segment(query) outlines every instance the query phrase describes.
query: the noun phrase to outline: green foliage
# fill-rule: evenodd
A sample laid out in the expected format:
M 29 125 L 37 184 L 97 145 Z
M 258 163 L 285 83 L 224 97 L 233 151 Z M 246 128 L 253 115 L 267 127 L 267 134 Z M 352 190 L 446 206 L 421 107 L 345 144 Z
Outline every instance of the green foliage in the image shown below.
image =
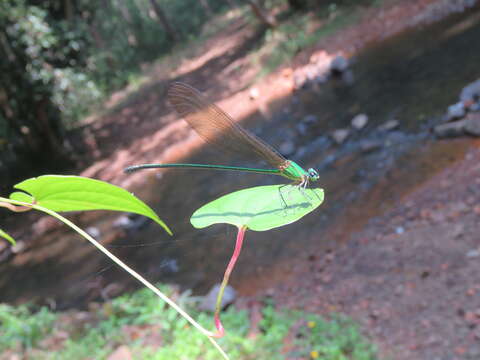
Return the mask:
M 304 356 L 318 357 L 320 359 L 351 360 L 349 359 L 362 360 L 370 360 L 377 359 L 377 349 L 368 341 L 362 335 L 358 325 L 349 318 L 340 314 L 331 314 L 329 322 L 317 315 L 310 314 L 306 318 L 307 324 L 301 328 L 297 341 L 298 347 L 305 350 L 299 352 Z M 296 315 L 301 317 L 301 314 Z
M 192 215 L 191 220 L 192 225 L 197 228 L 202 228 L 218 223 L 226 223 L 241 227 L 246 226 L 249 230 L 264 231 L 289 224 L 298 220 L 315 209 L 323 202 L 324 194 L 322 189 L 301 189 L 294 185 L 270 185 L 245 189 L 225 195 L 201 207 Z
M 46 308 L 41 308 L 38 312 L 34 313 L 25 305 L 21 305 L 17 307 L 4 304 L 0 304 L 0 352 L 9 349 L 16 349 L 19 347 L 30 347 L 34 346 L 52 330 L 56 316 Z
M 302 50 L 311 46 L 318 42 L 320 39 L 329 35 L 340 28 L 344 27 L 356 20 L 356 14 L 351 7 L 360 5 L 357 3 L 350 3 L 346 2 L 341 4 L 335 3 L 331 3 L 327 6 L 318 6 L 319 10 L 306 13 L 298 13 L 293 14 L 274 29 L 269 29 L 265 34 L 264 43 L 255 56 L 255 61 L 261 62 L 262 70 L 260 76 L 270 73 L 283 64 L 287 62 Z
M 122 211 L 136 213 L 149 217 L 160 225 L 171 235 L 170 230 L 162 220 L 160 220 L 153 210 L 126 190 L 103 181 L 83 177 L 75 176 L 46 175 L 35 178 L 28 179 L 14 186 L 17 189 L 22 190 L 26 192 L 15 192 L 10 195 L 10 199 L 38 205 L 56 212 L 71 211 L 102 210 Z
M 132 76 L 139 72 L 141 65 L 155 59 L 171 50 L 173 43 L 167 36 L 149 0 L 109 0 L 104 2 L 55 0 L 49 1 L 25 0 L 0 1 L 0 37 L 0 176 L 8 183 L 18 182 L 18 177 L 31 176 L 37 169 L 56 171 L 52 164 L 60 164 L 72 159 L 71 144 L 65 141 L 66 130 L 74 126 L 75 122 L 99 105 L 112 91 L 125 85 Z M 156 0 L 177 34 L 178 41 L 197 35 L 208 17 L 198 3 L 187 0 Z M 213 12 L 222 11 L 227 6 L 222 0 L 208 0 Z
M 10 242 L 13 245 L 15 245 L 15 240 L 7 233 L 1 229 L 0 230 L 0 238 L 3 238 Z
M 132 350 L 135 359 L 152 359 L 159 360 L 182 359 L 218 359 L 218 353 L 199 332 L 195 331 L 172 309 L 159 302 L 155 295 L 145 288 L 132 294 L 127 294 L 103 305 L 91 318 L 96 320 L 76 333 L 60 321 L 53 323 L 55 316 L 44 309 L 37 313 L 29 313 L 25 307 L 18 308 L 2 305 L 0 309 L 0 352 L 16 348 L 18 341 L 27 346 L 34 346 L 52 328 L 51 336 L 55 336 L 55 331 L 66 331 L 70 334 L 60 350 L 43 349 L 44 358 L 36 352 L 38 358 L 79 360 L 87 358 L 104 359 L 120 345 L 126 345 Z M 233 307 L 222 313 L 222 319 L 229 332 L 219 342 L 232 359 L 252 360 L 257 359 L 316 358 L 326 360 L 377 360 L 375 348 L 362 336 L 357 325 L 351 320 L 343 316 L 334 315 L 328 320 L 316 315 L 299 311 L 277 310 L 270 304 L 262 309 L 262 318 L 255 338 L 247 336 L 251 326 L 247 312 L 238 310 Z M 192 297 L 177 295 L 177 300 L 189 309 L 201 323 L 207 326 L 211 324 L 211 315 L 194 310 Z M 125 329 L 127 325 L 141 331 L 143 335 L 135 340 L 131 339 Z M 284 340 L 293 331 L 297 331 L 291 339 L 295 339 L 288 353 L 284 353 Z M 167 287 L 161 286 L 162 291 L 175 295 L 173 291 Z M 11 327 L 4 327 L 3 319 L 10 319 L 8 323 L 15 325 Z M 25 331 L 28 328 L 36 330 Z

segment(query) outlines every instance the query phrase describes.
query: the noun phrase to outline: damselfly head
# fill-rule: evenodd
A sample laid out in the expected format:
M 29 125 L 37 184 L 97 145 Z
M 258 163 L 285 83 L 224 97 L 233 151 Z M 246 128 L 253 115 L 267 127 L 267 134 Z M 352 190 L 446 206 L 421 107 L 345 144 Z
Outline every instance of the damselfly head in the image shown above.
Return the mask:
M 308 171 L 309 180 L 312 181 L 317 181 L 319 179 L 319 175 L 317 171 L 315 169 L 311 168 L 309 168 Z

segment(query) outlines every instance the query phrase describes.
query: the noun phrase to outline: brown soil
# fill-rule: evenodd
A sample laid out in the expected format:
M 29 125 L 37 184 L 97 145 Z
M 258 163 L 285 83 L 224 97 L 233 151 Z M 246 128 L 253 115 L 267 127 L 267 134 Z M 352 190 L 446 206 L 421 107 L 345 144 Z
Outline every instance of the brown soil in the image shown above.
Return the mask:
M 403 198 L 397 206 L 383 216 L 376 218 L 360 231 L 353 233 L 343 246 L 323 252 L 308 251 L 289 268 L 290 278 L 277 284 L 266 292 L 278 301 L 280 306 L 301 307 L 307 310 L 327 314 L 332 311 L 339 311 L 347 314 L 358 320 L 380 348 L 384 358 L 417 360 L 434 359 L 480 359 L 480 284 L 477 277 L 480 240 L 480 191 L 479 162 L 480 156 L 479 141 L 470 141 L 471 147 L 464 157 L 449 166 Z

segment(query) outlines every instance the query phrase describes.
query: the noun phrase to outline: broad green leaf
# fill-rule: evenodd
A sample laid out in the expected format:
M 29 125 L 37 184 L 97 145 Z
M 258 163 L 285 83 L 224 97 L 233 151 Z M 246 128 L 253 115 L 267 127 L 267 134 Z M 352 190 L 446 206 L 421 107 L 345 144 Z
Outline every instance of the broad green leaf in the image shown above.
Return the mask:
M 10 235 L 1 229 L 0 230 L 0 237 L 4 238 L 5 239 L 11 243 L 13 244 L 11 245 L 15 245 L 16 242 L 15 241 Z
M 169 234 L 173 234 L 167 226 L 155 213 L 151 208 L 124 189 L 114 185 L 98 180 L 76 176 L 45 175 L 35 178 L 28 179 L 14 186 L 17 189 L 27 192 L 31 197 L 25 193 L 15 192 L 10 195 L 10 199 L 30 203 L 34 200 L 36 204 L 57 212 L 96 210 L 109 210 L 129 212 L 140 214 L 148 217 L 152 219 L 165 229 Z
M 270 185 L 245 189 L 223 196 L 201 207 L 192 215 L 191 220 L 192 225 L 197 228 L 203 228 L 218 223 L 225 223 L 234 225 L 238 227 L 246 226 L 249 230 L 264 231 L 289 224 L 298 220 L 315 209 L 323 202 L 324 196 L 323 189 L 301 189 L 293 185 Z

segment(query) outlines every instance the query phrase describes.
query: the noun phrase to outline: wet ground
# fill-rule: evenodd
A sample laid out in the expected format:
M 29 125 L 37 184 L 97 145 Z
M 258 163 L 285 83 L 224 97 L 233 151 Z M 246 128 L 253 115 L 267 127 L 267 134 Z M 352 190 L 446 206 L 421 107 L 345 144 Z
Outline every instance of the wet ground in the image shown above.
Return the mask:
M 426 278 L 434 284 L 444 263 L 461 263 L 461 253 L 474 247 L 475 224 L 473 220 L 459 238 L 468 240 L 457 248 L 445 248 L 445 261 L 426 252 L 423 259 L 414 258 L 415 252 L 421 252 L 426 235 L 415 233 L 403 237 L 397 236 L 422 223 L 435 249 L 446 230 L 420 211 L 446 201 L 432 179 L 440 183 L 473 170 L 478 155 L 471 140 L 439 141 L 432 138 L 429 130 L 450 103 L 455 102 L 462 87 L 480 77 L 480 48 L 471 45 L 480 37 L 479 11 L 477 7 L 426 28 L 416 28 L 393 38 L 371 44 L 353 57 L 353 85 L 332 78 L 322 85 L 291 92 L 293 79 L 285 74 L 270 77 L 255 85 L 260 95 L 251 101 L 248 84 L 253 78 L 253 71 L 246 69 L 241 79 L 228 80 L 220 70 L 241 59 L 251 49 L 258 34 L 237 22 L 226 32 L 212 43 L 224 44 L 221 51 L 212 48 L 193 64 L 181 66 L 177 77 L 199 88 L 258 135 L 280 149 L 293 149 L 289 157 L 305 166 L 319 168 L 326 201 L 320 209 L 293 225 L 263 233 L 248 232 L 245 246 L 231 281 L 243 296 L 273 294 L 279 303 L 323 312 L 342 310 L 360 320 L 382 346 L 383 351 L 399 359 L 433 359 L 435 340 L 428 346 L 419 343 L 422 336 L 401 330 L 402 317 L 423 317 L 413 306 L 383 319 L 383 310 L 396 307 L 395 288 L 381 285 L 395 280 L 401 294 L 408 291 L 410 283 L 402 274 L 411 270 L 416 282 Z M 98 238 L 116 254 L 153 281 L 175 282 L 202 293 L 220 279 L 233 247 L 235 229 L 222 225 L 203 230 L 193 230 L 188 218 L 199 206 L 223 194 L 250 186 L 278 183 L 278 179 L 259 175 L 179 170 L 141 173 L 126 177 L 120 173 L 124 166 L 141 162 L 174 162 L 211 163 L 247 166 L 260 163 L 216 151 L 204 145 L 181 121 L 177 121 L 164 102 L 165 82 L 157 81 L 146 87 L 114 112 L 92 126 L 93 145 L 99 152 L 97 161 L 82 173 L 126 186 L 153 207 L 175 232 L 173 239 L 157 227 L 147 223 L 132 231 L 112 226 L 118 215 L 98 213 L 72 216 L 80 223 L 98 232 Z M 17 230 L 16 235 L 27 248 L 0 265 L 0 300 L 18 302 L 35 299 L 64 308 L 111 296 L 137 286 L 84 241 L 44 221 L 27 230 Z M 390 7 L 375 10 L 396 24 L 411 18 L 406 9 L 412 8 L 417 16 L 436 1 L 390 3 Z M 352 131 L 345 144 L 336 145 L 328 135 L 332 130 L 348 127 L 352 117 L 365 112 L 370 119 L 364 130 Z M 450 343 L 438 346 L 452 348 L 445 359 L 466 358 L 473 342 L 460 341 L 453 326 L 441 338 L 450 336 Z M 339 39 L 352 39 L 347 28 L 322 49 L 333 56 L 339 49 Z M 461 190 L 476 185 L 474 170 L 468 178 L 462 177 L 459 197 L 469 195 Z M 455 317 L 439 317 L 441 306 L 425 321 L 457 323 Z M 468 308 L 450 303 L 453 313 L 473 311 L 478 304 L 472 303 Z M 393 130 L 380 130 L 381 125 L 394 118 L 400 125 Z M 357 34 L 371 26 L 366 13 L 364 21 L 356 25 Z M 304 130 L 298 126 L 307 115 L 317 119 Z M 457 275 L 465 284 L 471 280 L 462 269 Z M 477 197 L 471 197 L 466 204 L 473 211 Z M 47 236 L 38 239 L 36 234 L 53 228 Z M 398 244 L 384 243 L 392 238 L 401 240 Z M 438 297 L 447 289 L 438 287 Z M 424 261 L 428 270 L 418 265 Z M 405 251 L 401 257 L 393 255 Z

